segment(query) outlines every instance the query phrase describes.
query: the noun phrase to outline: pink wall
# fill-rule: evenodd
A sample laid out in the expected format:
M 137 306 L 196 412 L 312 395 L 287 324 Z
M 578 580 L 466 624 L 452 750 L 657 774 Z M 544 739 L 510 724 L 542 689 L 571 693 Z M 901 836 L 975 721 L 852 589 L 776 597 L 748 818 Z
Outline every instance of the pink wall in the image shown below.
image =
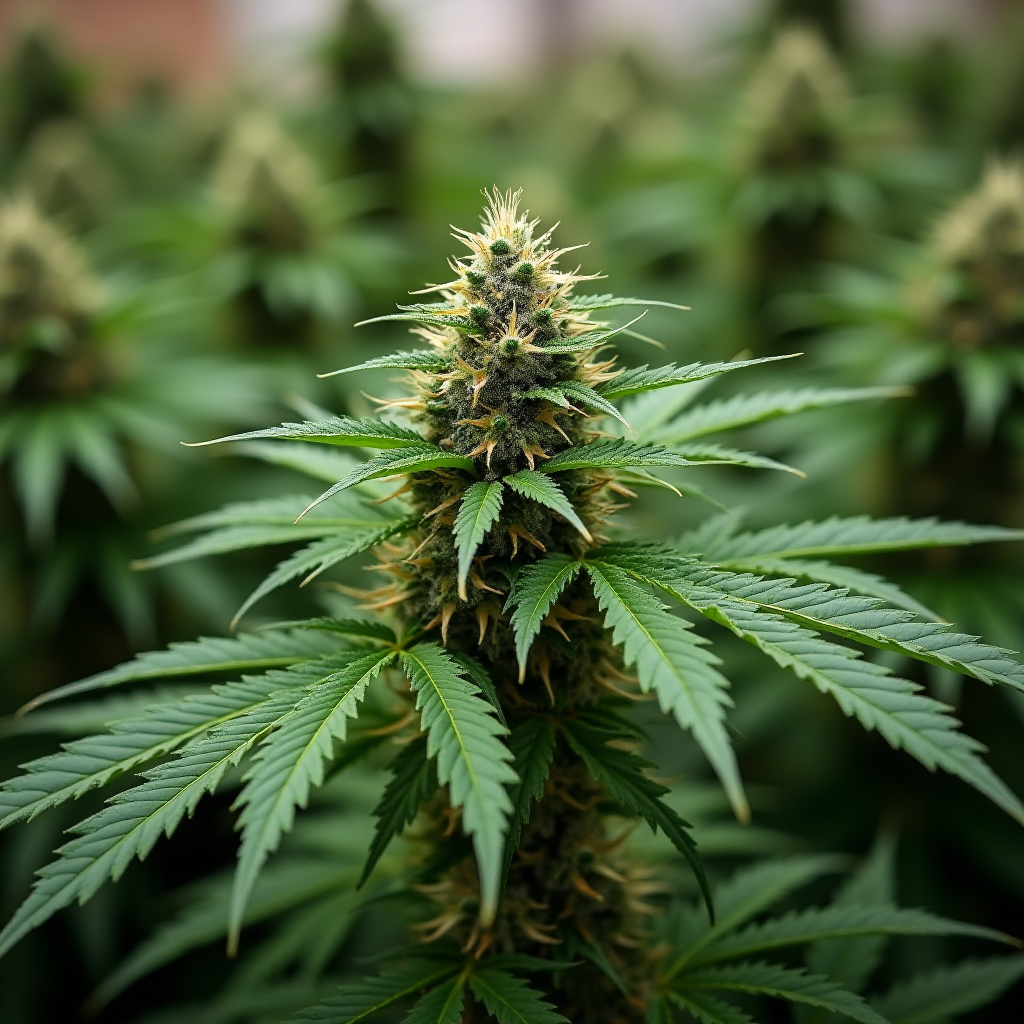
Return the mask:
M 5 51 L 20 19 L 35 15 L 57 25 L 73 51 L 82 53 L 98 71 L 101 85 L 111 88 L 144 76 L 159 76 L 177 83 L 190 92 L 207 92 L 224 79 L 226 52 L 225 32 L 218 0 L 0 0 L 0 45 Z

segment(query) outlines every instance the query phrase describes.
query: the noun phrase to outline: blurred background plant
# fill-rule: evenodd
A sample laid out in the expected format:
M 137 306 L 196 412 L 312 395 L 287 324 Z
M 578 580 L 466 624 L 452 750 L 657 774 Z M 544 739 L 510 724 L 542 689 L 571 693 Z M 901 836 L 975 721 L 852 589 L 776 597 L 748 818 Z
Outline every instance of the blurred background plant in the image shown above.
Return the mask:
M 318 380 L 316 375 L 404 346 L 393 325 L 351 326 L 401 303 L 408 283 L 432 276 L 447 254 L 435 225 L 473 222 L 482 186 L 522 187 L 535 214 L 563 216 L 560 238 L 593 238 L 586 262 L 613 275 L 616 289 L 692 305 L 682 324 L 654 309 L 622 339 L 625 360 L 650 363 L 652 341 L 677 362 L 796 351 L 808 354 L 758 371 L 804 415 L 751 427 L 723 379 L 710 425 L 686 419 L 697 384 L 636 413 L 677 430 L 734 429 L 736 446 L 771 452 L 808 473 L 751 483 L 727 469 L 706 469 L 706 504 L 668 495 L 644 506 L 644 527 L 674 535 L 716 515 L 720 538 L 739 526 L 844 514 L 936 516 L 1024 528 L 1024 114 L 1020 84 L 1024 15 L 1008 1 L 887 4 L 877 0 L 493 4 L 357 0 L 289 5 L 209 0 L 0 2 L 0 180 L 0 710 L 11 712 L 33 694 L 200 629 L 219 634 L 275 558 L 240 552 L 240 537 L 202 542 L 222 559 L 161 563 L 146 533 L 193 518 L 228 500 L 261 502 L 301 491 L 309 473 L 333 480 L 339 461 L 253 447 L 243 454 L 278 465 L 255 474 L 244 459 L 201 456 L 177 444 L 319 406 L 362 416 L 397 392 L 364 373 Z M 219 882 L 199 881 L 186 855 L 153 858 L 107 895 L 44 931 L 0 966 L 0 1019 L 20 1024 L 83 1020 L 87 997 L 109 975 L 98 1021 L 273 1020 L 316 997 L 391 932 L 386 908 L 354 919 L 342 903 L 352 811 L 376 800 L 383 780 L 372 759 L 359 784 L 324 790 L 319 826 L 296 836 L 267 892 L 256 945 L 226 979 L 206 905 Z M 688 805 L 721 879 L 750 858 L 811 849 L 866 854 L 882 827 L 900 838 L 885 856 L 886 896 L 1014 932 L 1024 917 L 1024 836 L 970 795 L 909 765 L 735 646 L 725 665 L 740 694 L 734 725 L 745 775 L 761 790 L 754 831 L 725 823 L 722 806 Z M 903 589 L 933 613 L 1016 649 L 1024 648 L 1021 545 L 899 556 Z M 1024 708 L 998 693 L 961 692 L 956 678 L 936 670 L 917 676 L 989 744 L 994 767 L 1022 792 L 1019 738 Z M 132 697 L 4 724 L 3 776 L 15 762 L 140 708 Z M 1008 1021 L 1022 1014 L 1012 966 L 961 975 L 979 996 L 945 1013 L 882 999 L 894 1019 Z M 0 845 L 0 901 L 9 912 L 64 826 L 57 814 Z M 958 941 L 897 939 L 872 977 L 870 949 L 858 984 L 870 994 L 960 956 Z M 186 828 L 186 841 L 229 860 L 227 797 Z M 344 600 L 319 580 L 266 601 L 278 619 Z M 868 385 L 907 388 L 903 397 L 815 410 L 815 390 Z M 651 729 L 652 742 L 698 796 L 704 770 L 696 751 Z M 271 510 L 244 529 L 275 538 L 287 527 Z M 59 991 L 46 980 L 56 957 L 72 965 Z M 184 916 L 145 939 L 179 905 Z

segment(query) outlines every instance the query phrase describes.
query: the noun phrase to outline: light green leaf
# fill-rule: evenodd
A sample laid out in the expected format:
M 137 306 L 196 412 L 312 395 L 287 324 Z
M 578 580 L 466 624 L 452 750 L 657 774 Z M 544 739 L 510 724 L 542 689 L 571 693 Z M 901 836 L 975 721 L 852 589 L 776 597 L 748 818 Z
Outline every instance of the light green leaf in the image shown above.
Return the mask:
M 758 454 L 726 448 L 718 445 L 705 443 L 698 445 L 693 444 L 676 446 L 672 449 L 695 465 L 730 465 L 748 468 L 767 469 L 788 472 L 801 477 L 806 476 L 803 472 L 788 465 Z
M 691 409 L 670 422 L 663 424 L 648 436 L 648 440 L 669 445 L 678 444 L 711 434 L 745 427 L 779 417 L 856 401 L 883 399 L 906 395 L 904 388 L 875 387 L 871 388 L 835 388 L 827 389 L 809 388 L 735 396 L 719 400 Z
M 251 635 L 244 634 L 236 638 L 220 638 L 204 637 L 195 641 L 171 642 L 166 650 L 143 653 L 129 662 L 74 683 L 59 687 L 41 695 L 24 706 L 24 712 L 52 701 L 129 683 L 263 670 L 286 666 L 336 650 L 339 643 L 330 637 L 307 631 L 268 631 Z
M 778 559 L 767 556 L 751 556 L 719 563 L 721 567 L 735 571 L 795 578 L 824 583 L 870 597 L 878 598 L 891 606 L 904 609 L 930 621 L 940 621 L 940 616 L 892 583 L 880 576 L 860 569 L 819 560 L 798 560 Z
M 385 449 L 391 449 L 422 446 L 425 440 L 415 431 L 391 422 L 370 418 L 338 417 L 319 421 L 306 421 L 299 423 L 286 423 L 281 426 L 240 433 L 188 445 L 194 447 L 237 441 L 272 439 L 294 440 L 335 445 Z
M 703 364 L 695 363 L 681 367 L 671 364 L 651 369 L 646 366 L 624 370 L 615 378 L 601 385 L 597 390 L 604 398 L 613 399 L 661 388 L 690 383 L 759 364 L 794 357 L 789 355 Z
M 345 741 L 347 718 L 354 718 L 368 683 L 396 658 L 395 651 L 369 653 L 350 652 L 347 664 L 334 663 L 330 674 L 320 679 L 287 715 L 278 722 L 275 730 L 258 750 L 246 778 L 247 783 L 234 806 L 244 808 L 237 822 L 243 833 L 229 912 L 229 953 L 236 950 L 245 910 L 262 866 L 294 823 L 295 807 L 306 807 L 310 789 L 322 785 L 326 763 L 333 757 L 335 741 Z
M 322 374 L 317 374 L 319 378 L 324 378 L 371 369 L 387 368 L 441 372 L 450 367 L 451 363 L 450 359 L 436 349 L 428 349 L 394 353 L 374 358 L 359 364 Z
M 215 789 L 228 769 L 237 765 L 244 754 L 300 699 L 302 683 L 310 684 L 322 676 L 305 666 L 290 671 L 293 684 L 188 745 L 172 761 L 144 773 L 147 782 L 116 795 L 104 809 L 73 828 L 79 835 L 58 850 L 58 859 L 42 869 L 32 892 L 0 934 L 0 955 L 59 910 L 76 901 L 83 904 L 109 879 L 118 880 L 134 858 L 144 859 L 162 834 L 170 836 L 186 813 L 192 815 L 201 798 Z
M 343 986 L 338 994 L 297 1014 L 295 1020 L 313 1021 L 317 1024 L 360 1024 L 398 1002 L 419 994 L 422 990 L 443 982 L 457 972 L 458 966 L 449 962 L 433 960 L 421 960 L 408 965 L 388 970 L 375 977 Z
M 500 969 L 485 966 L 470 974 L 469 983 L 473 993 L 500 1024 L 569 1024 L 565 1017 L 555 1012 L 553 1007 L 535 990 L 526 982 Z
M 530 470 L 524 470 L 505 478 L 504 482 L 516 492 L 539 503 L 563 516 L 575 527 L 588 542 L 592 542 L 592 537 L 573 507 L 556 482 L 543 473 Z
M 5 781 L 0 789 L 0 829 L 19 821 L 29 821 L 43 811 L 81 796 L 146 763 L 167 754 L 215 727 L 242 715 L 267 699 L 272 691 L 280 687 L 280 680 L 272 677 L 255 677 L 245 681 L 216 686 L 206 692 L 152 705 L 144 714 L 116 723 L 108 733 L 79 739 L 65 745 L 60 752 L 42 757 L 22 766 L 26 773 Z
M 543 463 L 541 469 L 548 474 L 573 469 L 589 468 L 612 469 L 623 467 L 687 467 L 695 463 L 660 446 L 636 444 L 622 439 L 598 441 L 565 449 Z
M 416 707 L 421 713 L 421 727 L 428 735 L 428 755 L 437 758 L 438 780 L 449 787 L 451 806 L 462 808 L 462 827 L 473 840 L 480 879 L 482 922 L 489 924 L 496 910 L 504 843 L 511 803 L 504 784 L 518 781 L 508 763 L 513 755 L 499 738 L 508 730 L 498 721 L 490 704 L 480 695 L 477 687 L 465 679 L 465 670 L 437 645 L 423 642 L 400 654 L 417 697 Z
M 687 534 L 680 541 L 679 548 L 700 553 L 708 560 L 716 562 L 765 555 L 786 559 L 822 558 L 993 542 L 1002 542 L 1024 539 L 1024 531 L 928 519 L 875 519 L 865 516 L 847 518 L 834 517 L 820 522 L 809 521 L 793 526 L 778 526 L 759 531 L 738 534 L 733 531 L 739 522 L 733 519 L 721 524 L 733 528 L 718 532 L 714 539 Z
M 397 451 L 383 452 L 372 458 L 342 478 L 307 507 L 298 518 L 302 518 L 318 505 L 339 492 L 363 482 L 384 477 L 422 472 L 444 467 L 457 468 L 476 475 L 474 460 L 449 452 L 439 447 L 421 441 L 417 447 L 410 446 Z
M 642 691 L 656 693 L 663 711 L 674 715 L 682 728 L 690 731 L 717 773 L 739 820 L 749 821 L 749 807 L 725 724 L 725 708 L 732 704 L 728 694 L 728 681 L 715 667 L 721 660 L 706 650 L 707 640 L 693 633 L 691 623 L 665 611 L 663 606 L 625 572 L 611 564 L 595 561 L 586 565 L 601 609 L 605 612 L 605 626 L 612 631 L 613 641 L 622 648 L 626 666 L 635 666 Z
M 835 905 L 795 912 L 750 925 L 742 930 L 721 935 L 689 959 L 689 966 L 713 963 L 761 954 L 785 948 L 824 940 L 879 935 L 902 935 L 963 936 L 1003 942 L 1013 942 L 1008 936 L 991 929 L 942 918 L 921 910 L 901 908 L 887 904 L 875 905 Z
M 683 992 L 704 990 L 734 992 L 773 997 L 791 1002 L 822 1008 L 867 1024 L 889 1024 L 861 998 L 822 976 L 808 974 L 802 970 L 765 963 L 745 963 L 695 971 L 678 980 Z
M 895 986 L 883 995 L 872 999 L 876 1010 L 894 1024 L 947 1024 L 961 1015 L 984 1006 L 995 1000 L 1024 976 L 1024 955 L 968 960 L 921 974 Z
M 451 980 L 443 983 L 422 997 L 404 1019 L 404 1024 L 463 1024 L 464 993 L 466 974 L 464 972 Z
M 617 307 L 640 306 L 655 306 L 669 308 L 684 311 L 689 311 L 690 307 L 661 300 L 652 300 L 622 297 L 618 297 L 611 294 L 603 294 L 590 296 L 575 296 L 568 302 L 568 308 L 574 311 L 593 311 Z
M 466 583 L 472 561 L 483 539 L 499 517 L 503 499 L 503 488 L 501 482 L 478 481 L 470 485 L 463 496 L 453 529 L 458 557 L 458 591 L 463 601 L 467 600 Z
M 379 522 L 359 523 L 335 535 L 325 537 L 294 553 L 279 563 L 243 603 L 232 620 L 232 629 L 246 612 L 267 595 L 296 577 L 304 575 L 303 586 L 332 566 L 370 549 L 397 534 L 405 532 L 415 526 L 416 518 L 408 518 Z
M 543 620 L 566 586 L 575 578 L 581 567 L 581 563 L 562 553 L 551 553 L 520 571 L 515 581 L 511 596 L 511 602 L 514 607 L 511 623 L 516 639 L 516 650 L 521 680 L 525 677 L 526 659 L 534 638 L 539 632 Z

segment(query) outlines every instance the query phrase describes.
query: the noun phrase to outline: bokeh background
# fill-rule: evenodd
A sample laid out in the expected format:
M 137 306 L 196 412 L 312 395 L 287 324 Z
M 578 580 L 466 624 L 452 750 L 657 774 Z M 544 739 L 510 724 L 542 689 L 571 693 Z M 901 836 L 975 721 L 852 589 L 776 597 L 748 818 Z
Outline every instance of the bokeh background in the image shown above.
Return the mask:
M 364 415 L 399 389 L 372 377 L 315 377 L 408 342 L 392 324 L 351 325 L 389 311 L 422 282 L 445 280 L 449 224 L 474 224 L 484 187 L 523 188 L 532 213 L 559 226 L 559 244 L 590 243 L 579 259 L 618 292 L 689 304 L 688 315 L 653 310 L 622 348 L 627 363 L 805 353 L 739 382 L 724 378 L 715 397 L 772 386 L 790 388 L 801 416 L 760 427 L 737 444 L 785 458 L 808 476 L 706 470 L 700 501 L 659 495 L 629 514 L 637 527 L 665 537 L 707 522 L 759 526 L 835 515 L 938 516 L 1024 528 L 1024 6 L 1009 0 L 13 0 L 0 0 L 0 707 L 0 765 L 6 778 L 17 764 L 138 708 L 139 698 L 15 719 L 12 712 L 36 694 L 196 632 L 228 633 L 234 612 L 275 560 L 209 545 L 190 560 L 163 554 L 198 524 L 167 530 L 233 500 L 270 499 L 298 489 L 287 458 L 213 456 L 178 444 L 327 409 Z M 880 837 L 894 849 L 899 900 L 1018 934 L 1024 931 L 1024 834 L 960 783 L 931 775 L 848 721 L 816 694 L 730 648 L 726 665 L 737 691 L 733 723 L 745 772 L 759 796 L 753 829 L 732 825 L 695 749 L 651 730 L 659 761 L 686 783 L 704 847 L 726 867 L 752 855 L 810 849 L 863 855 Z M 331 986 L 378 933 L 337 930 L 318 945 L 294 929 L 260 961 L 228 966 L 195 882 L 233 855 L 229 794 L 182 829 L 172 855 L 160 849 L 83 908 L 66 911 L 0 963 L 0 1020 L 7 1024 L 272 1021 Z M 921 606 L 1017 651 L 1024 647 L 1024 576 L 1020 545 L 863 562 L 860 572 L 892 575 Z M 1023 704 L 936 670 L 914 675 L 990 747 L 993 768 L 1024 793 Z M 0 836 L 0 909 L 9 916 L 72 818 L 59 812 Z M 893 943 L 867 987 L 975 950 L 967 943 Z M 247 615 L 246 627 L 332 608 L 338 593 L 320 585 L 279 592 Z M 1024 999 L 1009 973 L 948 1021 L 1024 1020 Z M 904 386 L 904 397 L 814 411 L 808 388 Z M 194 915 L 189 939 L 140 945 L 183 907 Z M 113 987 L 97 989 L 137 949 L 157 950 Z M 253 979 L 280 979 L 280 1006 L 252 997 Z M 362 808 L 380 785 L 371 771 L 364 791 L 334 795 Z

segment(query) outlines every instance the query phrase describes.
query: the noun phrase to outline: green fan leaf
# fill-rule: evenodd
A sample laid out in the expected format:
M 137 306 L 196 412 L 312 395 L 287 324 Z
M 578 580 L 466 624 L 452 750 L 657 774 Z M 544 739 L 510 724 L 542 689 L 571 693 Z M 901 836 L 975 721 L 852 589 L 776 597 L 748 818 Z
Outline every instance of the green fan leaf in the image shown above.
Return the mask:
M 717 922 L 688 936 L 679 954 L 665 972 L 664 977 L 670 979 L 699 955 L 701 951 L 721 938 L 729 936 L 739 927 L 793 892 L 825 874 L 842 870 L 845 864 L 844 859 L 831 855 L 803 855 L 758 863 L 735 872 L 733 876 L 714 891 Z
M 694 465 L 729 465 L 748 468 L 776 470 L 791 473 L 801 477 L 805 475 L 802 471 L 773 459 L 756 454 L 705 443 L 700 445 L 680 445 L 673 448 L 675 453 L 684 457 Z
M 465 670 L 437 645 L 423 642 L 400 654 L 417 697 L 423 731 L 428 734 L 428 754 L 436 758 L 439 783 L 448 786 L 452 807 L 461 807 L 463 828 L 473 838 L 481 885 L 481 919 L 489 924 L 496 910 L 504 843 L 511 807 L 504 783 L 516 783 L 516 776 L 508 765 L 512 755 L 499 737 L 507 732 L 475 685 L 465 679 Z
M 1010 652 L 979 642 L 973 637 L 956 633 L 949 624 L 917 621 L 910 612 L 886 607 L 875 599 L 851 595 L 846 591 L 833 589 L 824 584 L 798 585 L 791 580 L 764 580 L 756 576 L 708 570 L 702 573 L 698 570 L 691 572 L 691 578 L 701 577 L 699 585 L 793 620 L 812 629 L 819 629 L 874 647 L 889 650 L 994 684 L 1004 684 L 1024 692 L 1024 666 L 1012 659 Z
M 263 670 L 290 665 L 337 649 L 337 642 L 328 637 L 302 631 L 268 632 L 231 638 L 201 638 L 195 641 L 172 642 L 166 650 L 143 653 L 129 662 L 74 683 L 50 691 L 34 699 L 25 706 L 25 712 L 54 700 L 129 683 Z
M 702 1024 L 755 1024 L 754 1019 L 733 1005 L 718 999 L 704 992 L 688 991 L 684 993 L 671 992 L 666 995 L 673 1004 L 686 1011 Z M 672 1019 L 666 1007 L 664 1017 L 656 1018 L 654 1024 L 671 1024 Z
M 350 528 L 319 540 L 296 552 L 280 562 L 243 603 L 232 620 L 232 627 L 260 600 L 286 583 L 303 575 L 302 586 L 332 566 L 371 549 L 391 537 L 411 529 L 417 521 L 414 517 L 387 521 L 354 523 Z
M 362 363 L 319 375 L 319 377 L 324 378 L 371 369 L 389 368 L 395 369 L 418 370 L 437 373 L 445 370 L 451 366 L 451 360 L 436 349 L 428 349 L 394 353 L 371 359 Z
M 315 540 L 336 534 L 340 527 L 334 523 L 327 525 L 315 520 L 309 520 L 297 525 L 293 518 L 287 525 L 275 526 L 240 526 L 214 530 L 185 544 L 154 556 L 133 561 L 132 568 L 138 570 L 150 570 L 216 555 L 257 548 Z M 348 520 L 348 528 L 354 529 L 365 528 L 374 524 L 364 520 Z
M 303 688 L 322 678 L 322 669 L 303 666 L 280 673 L 281 688 L 276 694 L 183 748 L 171 762 L 143 772 L 147 782 L 114 796 L 106 807 L 72 829 L 79 835 L 58 850 L 58 859 L 42 869 L 31 894 L 0 934 L 0 955 L 58 911 L 75 901 L 85 903 L 108 878 L 118 880 L 134 858 L 144 859 L 162 834 L 170 836 L 186 814 L 192 815 L 201 798 L 215 789 L 228 769 L 237 765 L 244 754 L 268 732 L 300 700 Z
M 509 747 L 513 756 L 512 767 L 519 780 L 511 791 L 512 813 L 504 860 L 504 876 L 506 878 L 522 833 L 522 828 L 529 820 L 533 803 L 542 799 L 554 754 L 556 738 L 554 727 L 550 720 L 545 718 L 529 718 L 510 731 Z
M 383 972 L 378 976 L 343 986 L 339 993 L 297 1014 L 295 1020 L 318 1022 L 316 1024 L 360 1024 L 399 1002 L 417 995 L 426 989 L 444 982 L 458 971 L 458 965 L 432 960 L 419 961 Z
M 568 309 L 575 311 L 594 311 L 617 307 L 657 306 L 684 311 L 689 311 L 690 307 L 661 300 L 650 300 L 634 298 L 618 297 L 611 294 L 603 294 L 588 296 L 575 296 L 568 302 Z
M 358 885 L 364 884 L 394 837 L 401 834 L 402 830 L 413 821 L 421 805 L 436 789 L 438 785 L 435 762 L 428 756 L 426 736 L 422 736 L 404 746 L 395 757 L 389 767 L 391 776 L 374 811 L 376 822 L 375 834 Z
M 101 1007 L 139 980 L 192 950 L 201 948 L 224 938 L 228 930 L 228 912 L 232 880 L 230 875 L 221 875 L 192 888 L 189 902 L 181 912 L 140 943 L 93 994 L 89 1004 Z M 260 874 L 243 922 L 248 926 L 303 905 L 323 903 L 342 890 L 342 899 L 351 906 L 352 897 L 346 890 L 350 889 L 354 876 L 351 865 L 339 865 L 319 857 L 293 857 L 270 865 Z
M 469 983 L 473 993 L 500 1024 L 568 1024 L 566 1018 L 554 1011 L 553 1007 L 534 989 L 526 982 L 503 970 L 485 966 L 470 975 Z
M 572 380 L 560 382 L 556 388 L 568 399 L 580 406 L 600 412 L 615 419 L 624 425 L 627 429 L 632 430 L 620 411 L 606 398 L 593 389 L 579 381 Z
M 285 423 L 280 426 L 235 434 L 189 445 L 193 447 L 237 441 L 277 439 L 382 449 L 391 449 L 423 446 L 423 439 L 417 432 L 394 423 L 370 418 L 332 417 L 321 421 L 306 421 L 299 423 Z
M 635 666 L 642 691 L 656 693 L 663 711 L 674 715 L 682 728 L 691 731 L 721 780 L 737 817 L 742 821 L 749 820 L 749 809 L 735 757 L 725 725 L 725 708 L 732 704 L 728 694 L 728 681 L 715 667 L 721 661 L 706 649 L 707 640 L 692 632 L 692 624 L 666 611 L 664 605 L 622 570 L 610 564 L 598 561 L 586 563 L 600 607 L 605 613 L 605 626 L 612 630 L 614 643 L 622 647 L 626 666 Z
M 886 904 L 874 906 L 836 904 L 822 908 L 812 908 L 750 925 L 742 930 L 723 934 L 688 959 L 691 966 L 718 962 L 761 954 L 784 948 L 832 939 L 849 938 L 876 935 L 904 935 L 961 936 L 1004 942 L 1013 942 L 1008 936 L 991 929 L 942 918 L 921 910 L 901 908 Z
M 921 974 L 897 985 L 881 996 L 871 999 L 875 1009 L 893 1024 L 947 1024 L 961 1015 L 982 1007 L 995 1000 L 1024 976 L 1024 955 L 967 960 Z
M 356 323 L 356 327 L 379 322 L 411 322 L 433 327 L 448 326 L 469 333 L 477 333 L 479 329 L 473 322 L 468 313 L 455 310 L 446 302 L 436 304 L 417 304 L 399 307 L 404 312 L 376 317 Z
M 846 714 L 855 716 L 866 729 L 876 729 L 895 749 L 904 749 L 931 770 L 938 766 L 974 786 L 1018 820 L 1024 821 L 1024 806 L 978 756 L 981 745 L 958 731 L 958 722 L 948 714 L 945 706 L 921 694 L 917 685 L 892 675 L 887 668 L 861 660 L 859 653 L 821 638 L 815 632 L 783 617 L 781 607 L 750 602 L 750 591 L 731 585 L 741 578 L 755 591 L 764 585 L 754 577 L 725 579 L 728 575 L 680 564 L 675 571 L 665 563 L 653 576 L 641 570 L 641 578 L 662 588 L 763 651 L 779 665 L 814 683 L 821 692 L 832 695 Z M 630 572 L 630 565 L 615 560 Z M 793 614 L 787 601 L 786 615 Z M 718 588 L 723 582 L 729 592 Z
M 208 731 L 245 713 L 264 701 L 280 686 L 279 680 L 269 677 L 254 677 L 245 681 L 216 686 L 205 692 L 150 706 L 142 716 L 115 723 L 108 734 L 88 737 L 66 744 L 60 752 L 42 757 L 22 766 L 26 772 L 7 781 L 0 788 L 0 829 L 19 821 L 27 821 L 46 810 L 81 796 L 146 763 L 169 753 Z
M 507 722 L 498 695 L 491 677 L 481 664 L 473 658 L 463 652 L 456 652 L 451 655 L 482 693 L 492 706 L 501 723 L 507 728 Z
M 648 763 L 631 752 L 607 745 L 604 733 L 587 724 L 581 717 L 561 723 L 561 730 L 571 747 L 583 761 L 593 778 L 607 788 L 610 798 L 626 811 L 644 819 L 655 833 L 659 828 L 689 863 L 701 889 L 709 914 L 713 916 L 713 904 L 705 872 L 695 844 L 688 831 L 690 827 L 675 811 L 660 799 L 668 789 L 650 779 L 643 773 Z
M 809 388 L 735 396 L 695 407 L 653 431 L 647 440 L 674 445 L 712 434 L 741 428 L 776 418 L 851 402 L 899 397 L 906 394 L 905 388 L 869 387 L 865 388 L 833 388 L 827 389 Z
M 416 447 L 411 446 L 395 451 L 383 452 L 370 459 L 342 478 L 307 507 L 300 515 L 300 519 L 318 505 L 342 491 L 365 481 L 384 477 L 430 471 L 439 468 L 457 468 L 475 475 L 475 466 L 473 460 L 447 451 L 439 447 L 421 441 Z
M 703 364 L 695 363 L 680 367 L 670 364 L 652 369 L 647 366 L 624 370 L 619 375 L 603 384 L 597 389 L 605 399 L 615 399 L 656 389 L 690 383 L 763 363 L 793 358 L 789 355 Z
M 939 621 L 940 617 L 932 610 L 904 592 L 901 588 L 880 576 L 863 570 L 820 560 L 798 560 L 778 559 L 770 557 L 751 556 L 722 563 L 722 567 L 736 571 L 787 577 L 824 583 L 870 597 L 875 597 L 894 607 L 904 609 L 932 621 Z
M 466 974 L 463 972 L 450 981 L 445 982 L 423 996 L 404 1019 L 404 1024 L 462 1024 L 465 993 Z
M 336 446 L 315 445 L 296 441 L 269 440 L 240 442 L 232 449 L 232 455 L 253 459 L 295 471 L 316 480 L 332 482 L 351 470 L 358 460 L 355 455 Z
M 546 474 L 574 469 L 593 468 L 602 469 L 662 467 L 684 467 L 696 464 L 682 456 L 656 445 L 642 445 L 620 439 L 599 441 L 565 449 L 543 463 L 542 469 Z
M 743 963 L 691 972 L 679 980 L 683 992 L 707 990 L 762 995 L 828 1010 L 867 1024 L 889 1024 L 880 1016 L 861 998 L 822 976 L 808 974 L 802 970 L 765 963 Z
M 866 515 L 848 518 L 835 517 L 819 522 L 808 521 L 794 526 L 778 526 L 755 532 L 739 533 L 720 531 L 714 539 L 690 535 L 681 539 L 680 548 L 701 553 L 706 559 L 716 562 L 765 555 L 786 559 L 823 558 L 1017 540 L 1024 538 L 1024 531 L 928 519 L 872 519 Z M 722 524 L 736 526 L 736 520 L 731 519 Z
M 500 481 L 491 482 L 479 481 L 470 485 L 464 494 L 455 521 L 453 530 L 458 557 L 458 590 L 463 601 L 467 600 L 466 583 L 473 558 L 482 541 L 499 517 L 503 499 L 503 487 Z
M 592 542 L 591 536 L 569 500 L 565 496 L 558 484 L 543 473 L 530 470 L 524 470 L 505 478 L 504 482 L 518 494 L 531 499 L 560 514 L 572 524 L 588 542 Z
M 543 620 L 564 589 L 577 576 L 582 564 L 562 553 L 552 553 L 522 570 L 516 578 L 510 599 L 515 608 L 511 621 L 516 640 L 516 649 L 521 679 L 525 677 L 526 659 L 534 638 L 540 630 Z
M 545 353 L 558 355 L 584 352 L 605 344 L 611 338 L 623 333 L 631 334 L 629 328 L 645 316 L 648 310 L 645 311 L 626 324 L 616 328 L 603 327 L 578 335 L 567 340 L 547 342 L 543 345 Z
M 257 752 L 236 805 L 243 808 L 237 824 L 243 831 L 229 914 L 229 951 L 236 949 L 245 910 L 262 866 L 294 823 L 295 807 L 306 807 L 310 789 L 322 785 L 326 763 L 332 758 L 335 741 L 344 742 L 348 718 L 354 718 L 367 685 L 397 656 L 394 651 L 368 653 L 350 652 L 347 664 L 332 663 L 332 672 L 319 680 L 282 720 Z
M 881 962 L 889 937 L 885 935 L 851 936 L 812 943 L 806 953 L 806 963 L 812 973 L 823 974 L 838 982 L 851 991 L 862 993 L 872 975 Z M 892 905 L 895 894 L 895 844 L 888 835 L 883 835 L 876 843 L 869 856 L 854 875 L 842 885 L 831 903 L 831 907 L 880 906 Z

